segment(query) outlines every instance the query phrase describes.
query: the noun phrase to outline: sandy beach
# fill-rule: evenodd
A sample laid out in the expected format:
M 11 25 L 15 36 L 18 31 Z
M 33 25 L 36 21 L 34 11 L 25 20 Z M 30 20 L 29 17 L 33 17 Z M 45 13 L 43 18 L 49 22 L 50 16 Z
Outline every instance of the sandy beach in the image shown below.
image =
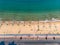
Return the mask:
M 60 21 L 50 21 L 44 22 L 46 21 L 0 21 L 0 34 L 60 34 Z
M 21 45 L 29 45 L 31 42 L 31 45 L 35 45 L 36 42 L 36 45 L 56 45 L 54 44 L 59 45 L 58 43 L 60 43 L 60 34 L 59 36 L 60 32 L 60 29 L 59 31 L 60 27 L 60 21 L 0 21 L 0 41 L 5 41 L 3 42 L 7 45 L 10 43 L 8 42 L 13 42 L 14 40 L 14 44 Z M 25 36 L 20 36 L 23 34 L 32 34 L 32 36 L 28 35 L 29 36 L 23 35 Z M 34 36 L 38 34 L 39 34 L 39 36 Z M 47 34 L 47 35 L 45 35 L 43 34 Z M 51 35 L 48 35 L 49 34 L 51 34 Z M 56 35 L 52 35 L 53 34 L 54 34 Z M 13 37 L 13 35 L 14 35 L 14 36 Z M 18 35 L 19 35 L 19 36 L 18 37 Z M 42 35 L 42 36 L 41 37 L 41 35 Z M 46 36 L 47 36 L 47 37 L 46 38 Z M 51 44 L 48 44 L 49 43 Z

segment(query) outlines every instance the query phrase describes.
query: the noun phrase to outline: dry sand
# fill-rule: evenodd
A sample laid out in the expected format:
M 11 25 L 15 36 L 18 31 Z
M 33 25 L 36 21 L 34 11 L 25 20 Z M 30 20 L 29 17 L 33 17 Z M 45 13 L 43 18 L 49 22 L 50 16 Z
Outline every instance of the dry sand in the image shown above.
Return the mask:
M 28 21 L 23 22 L 25 21 L 14 21 L 16 22 L 10 21 L 0 21 L 0 34 L 60 34 L 60 21 L 53 21 L 47 22 L 41 21 L 37 22 L 39 21 L 30 21 L 32 22 Z

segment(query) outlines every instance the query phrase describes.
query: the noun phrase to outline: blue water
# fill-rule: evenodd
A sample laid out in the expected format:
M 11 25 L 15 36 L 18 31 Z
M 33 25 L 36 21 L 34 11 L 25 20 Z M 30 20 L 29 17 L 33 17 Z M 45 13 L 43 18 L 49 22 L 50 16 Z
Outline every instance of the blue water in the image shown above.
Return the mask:
M 0 11 L 6 11 L 19 12 L 38 12 L 51 11 L 60 11 L 60 0 L 0 0 Z
M 60 0 L 0 0 L 0 18 L 2 18 L 3 20 L 8 20 L 9 19 L 9 20 L 38 20 L 39 19 L 39 20 L 45 20 L 45 19 L 58 18 L 60 19 Z M 12 12 L 13 14 L 9 13 Z M 46 14 L 44 14 L 46 12 Z M 50 13 L 51 11 L 52 13 Z M 43 14 L 40 14 L 43 13 Z M 1 13 L 1 12 L 3 12 Z M 47 12 L 49 12 L 47 13 Z M 55 13 L 53 14 L 53 13 Z M 38 17 L 36 18 L 36 17 Z M 39 18 L 37 19 L 37 18 Z M 51 15 L 52 14 L 52 15 Z M 8 17 L 9 17 L 9 18 Z M 26 18 L 27 17 L 27 18 Z M 34 19 L 33 19 L 34 18 Z

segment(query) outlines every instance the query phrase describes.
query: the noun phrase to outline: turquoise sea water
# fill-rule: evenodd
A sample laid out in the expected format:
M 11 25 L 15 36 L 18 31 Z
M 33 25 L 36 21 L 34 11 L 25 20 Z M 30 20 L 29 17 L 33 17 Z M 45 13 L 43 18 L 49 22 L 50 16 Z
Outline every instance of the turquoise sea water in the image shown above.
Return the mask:
M 60 10 L 60 0 L 0 0 L 0 11 L 14 11 L 18 12 L 16 11 L 21 12 L 34 12 L 47 11 L 53 11 Z
M 59 14 L 60 13 L 60 0 L 0 0 L 0 12 L 2 12 L 0 13 L 0 18 L 2 17 L 3 18 L 5 19 L 6 18 L 5 16 L 7 16 L 8 15 L 8 17 L 13 15 L 13 17 L 10 18 L 12 18 L 15 17 L 15 19 L 19 20 L 20 18 L 22 20 L 26 19 L 26 15 L 28 17 L 29 16 L 29 17 L 31 16 L 34 17 L 36 20 L 38 18 L 42 19 L 43 21 L 44 19 L 49 18 L 49 19 L 52 18 L 52 16 L 55 18 L 60 18 L 60 14 Z M 12 15 L 11 13 L 13 13 Z M 50 16 L 52 14 L 52 16 Z M 29 18 L 30 20 L 31 18 Z M 33 18 L 32 20 L 34 20 Z M 47 15 L 48 15 L 48 18 Z M 55 16 L 56 15 L 56 17 Z M 50 18 L 49 17 L 50 16 Z M 38 17 L 36 18 L 36 17 Z M 23 19 L 23 18 L 25 18 Z M 49 14 L 50 14 L 50 15 Z M 7 18 L 8 19 L 8 18 Z M 21 18 L 22 18 L 22 19 Z M 28 18 L 27 18 L 28 19 Z

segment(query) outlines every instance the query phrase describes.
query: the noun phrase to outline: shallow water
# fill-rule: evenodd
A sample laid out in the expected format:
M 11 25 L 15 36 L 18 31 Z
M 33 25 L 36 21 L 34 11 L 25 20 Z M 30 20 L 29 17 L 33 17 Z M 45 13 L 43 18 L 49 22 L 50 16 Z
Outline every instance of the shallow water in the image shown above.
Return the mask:
M 54 18 L 60 18 L 60 0 L 0 0 L 0 12 L 1 14 L 0 14 L 0 20 L 1 20 L 1 18 L 3 18 L 3 20 L 38 20 L 39 19 L 39 20 L 50 19 L 54 17 Z M 53 12 L 58 11 L 59 13 L 54 13 L 54 14 L 52 14 Z M 12 14 L 7 12 L 12 12 Z M 48 14 L 45 14 L 45 12 Z M 52 13 L 50 13 L 51 11 Z M 43 14 L 41 14 L 42 12 Z M 46 12 L 49 12 L 49 13 Z M 1 12 L 2 12 L 2 13 Z M 14 12 L 14 13 L 13 12 Z M 34 13 L 34 14 L 33 14 Z M 26 17 L 27 17 L 27 18 Z

